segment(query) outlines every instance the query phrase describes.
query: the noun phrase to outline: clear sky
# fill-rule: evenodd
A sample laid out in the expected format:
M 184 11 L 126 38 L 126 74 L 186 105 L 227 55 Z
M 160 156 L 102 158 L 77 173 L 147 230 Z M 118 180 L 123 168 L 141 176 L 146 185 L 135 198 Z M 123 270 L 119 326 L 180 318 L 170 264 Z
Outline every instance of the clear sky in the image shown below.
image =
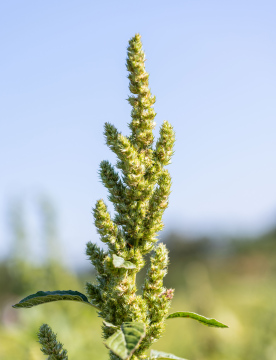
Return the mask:
M 85 242 L 97 239 L 90 210 L 98 198 L 106 199 L 107 192 L 100 182 L 97 172 L 101 159 L 114 161 L 115 157 L 105 145 L 102 133 L 104 122 L 111 122 L 125 134 L 129 134 L 127 124 L 130 120 L 130 107 L 126 101 L 128 94 L 128 83 L 125 62 L 128 40 L 138 31 L 141 35 L 147 58 L 146 66 L 150 76 L 150 87 L 157 100 L 155 104 L 157 131 L 164 118 L 173 124 L 177 139 L 173 161 L 169 168 L 173 179 L 172 195 L 164 219 L 167 230 L 181 229 L 191 233 L 215 231 L 234 233 L 241 230 L 252 234 L 276 222 L 276 35 L 276 4 L 275 0 L 249 1 L 238 0 L 224 1 L 197 0 L 165 1 L 68 1 L 1 1 L 0 10 L 1 63 L 0 96 L 0 253 L 6 252 L 8 241 L 7 210 L 11 200 L 19 197 L 30 203 L 33 211 L 38 197 L 43 194 L 51 198 L 57 209 L 61 236 L 68 245 L 68 252 L 77 259 L 83 257 Z

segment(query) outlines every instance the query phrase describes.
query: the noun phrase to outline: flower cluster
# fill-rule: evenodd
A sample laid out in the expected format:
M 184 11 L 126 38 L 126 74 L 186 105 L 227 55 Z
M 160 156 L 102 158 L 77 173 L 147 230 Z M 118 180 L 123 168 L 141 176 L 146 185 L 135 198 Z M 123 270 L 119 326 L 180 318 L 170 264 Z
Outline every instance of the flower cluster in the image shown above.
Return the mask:
M 49 325 L 45 324 L 44 324 L 40 327 L 38 335 L 39 341 L 39 342 L 42 346 L 41 350 L 44 355 L 49 355 L 47 359 L 50 360 L 68 360 L 67 351 L 68 350 L 63 349 L 63 345 L 59 342 L 57 341 L 56 334 L 55 335 Z
M 115 215 L 112 219 L 103 200 L 98 200 L 93 211 L 96 227 L 102 242 L 107 244 L 107 250 L 103 251 L 91 243 L 87 243 L 87 254 L 97 271 L 97 280 L 95 284 L 87 283 L 86 289 L 92 303 L 99 308 L 99 314 L 103 319 L 103 338 L 108 338 L 115 332 L 117 327 L 126 322 L 136 321 L 146 323 L 146 334 L 139 347 L 132 356 L 133 360 L 137 356 L 142 357 L 145 350 L 162 335 L 165 327 L 164 323 L 173 295 L 173 289 L 166 290 L 163 286 L 163 279 L 167 272 L 168 260 L 168 252 L 164 244 L 157 245 L 157 234 L 163 227 L 162 218 L 163 212 L 167 208 L 171 185 L 170 173 L 163 167 L 169 164 L 172 156 L 175 136 L 171 125 L 166 120 L 162 125 L 155 146 L 153 132 L 155 126 L 154 119 L 156 115 L 153 106 L 155 99 L 151 94 L 148 84 L 149 75 L 145 69 L 145 55 L 143 51 L 140 34 L 136 34 L 129 42 L 126 65 L 129 72 L 129 89 L 132 95 L 128 97 L 128 101 L 132 107 L 131 115 L 132 119 L 129 126 L 131 132 L 129 136 L 123 136 L 111 123 L 106 123 L 104 133 L 107 145 L 117 156 L 116 168 L 107 161 L 101 161 L 99 172 L 102 182 L 108 191 L 108 198 L 114 206 Z M 137 295 L 136 275 L 145 264 L 144 255 L 153 251 L 141 295 Z M 112 360 L 118 357 L 111 353 Z M 114 327 L 109 326 L 110 322 Z

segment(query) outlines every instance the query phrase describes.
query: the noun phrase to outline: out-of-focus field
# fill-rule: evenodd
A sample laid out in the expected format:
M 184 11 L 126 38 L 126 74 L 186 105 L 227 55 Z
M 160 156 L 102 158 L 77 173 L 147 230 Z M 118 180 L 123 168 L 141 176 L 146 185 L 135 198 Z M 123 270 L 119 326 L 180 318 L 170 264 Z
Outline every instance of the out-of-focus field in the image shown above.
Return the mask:
M 229 329 L 210 328 L 190 319 L 170 319 L 164 337 L 152 347 L 155 349 L 173 353 L 178 356 L 192 360 L 208 359 L 213 360 L 276 360 L 276 254 L 276 230 L 255 239 L 234 239 L 222 242 L 217 242 L 207 239 L 188 240 L 173 234 L 165 240 L 170 250 L 171 262 L 165 285 L 176 289 L 172 311 L 193 311 L 209 317 L 214 317 L 220 321 L 229 325 Z M 83 292 L 85 280 L 93 279 L 94 273 L 76 275 L 70 272 L 50 256 L 42 267 L 37 267 L 23 260 L 24 256 L 15 251 L 10 257 L 0 264 L 0 360 L 36 360 L 45 358 L 39 350 L 36 334 L 41 323 L 48 323 L 58 335 L 59 339 L 68 351 L 70 360 L 108 359 L 108 353 L 102 343 L 101 332 L 101 321 L 94 310 L 81 304 L 68 302 L 59 302 L 38 306 L 31 309 L 14 309 L 10 306 L 28 295 L 39 290 L 73 289 Z M 17 240 L 19 245 L 20 231 Z

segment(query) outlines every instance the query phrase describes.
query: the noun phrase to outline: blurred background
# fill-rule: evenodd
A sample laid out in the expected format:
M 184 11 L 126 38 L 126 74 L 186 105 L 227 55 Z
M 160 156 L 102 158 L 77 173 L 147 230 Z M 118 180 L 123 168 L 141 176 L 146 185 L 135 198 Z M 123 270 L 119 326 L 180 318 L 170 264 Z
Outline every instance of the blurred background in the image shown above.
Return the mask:
M 59 303 L 19 311 L 11 308 L 14 303 L 31 293 L 41 290 L 71 289 L 82 291 L 86 280 L 93 280 L 95 273 L 85 257 L 85 245 L 89 240 L 98 242 L 91 211 L 98 197 L 107 201 L 107 193 L 99 180 L 98 171 L 100 160 L 107 159 L 115 163 L 115 157 L 106 147 L 102 133 L 105 121 L 113 123 L 123 134 L 128 134 L 127 124 L 130 120 L 130 107 L 126 101 L 128 94 L 128 83 L 125 63 L 128 40 L 138 31 L 142 36 L 151 90 L 156 97 L 156 137 L 163 120 L 171 121 L 177 137 L 173 162 L 169 167 L 173 182 L 170 204 L 164 216 L 165 229 L 160 236 L 170 250 L 171 262 L 166 280 L 166 286 L 177 288 L 172 310 L 194 311 L 229 324 L 230 329 L 211 329 L 189 319 L 173 319 L 168 322 L 167 332 L 155 348 L 192 360 L 276 359 L 276 309 L 275 305 L 276 257 L 276 144 L 275 140 L 276 50 L 275 1 L 258 1 L 143 1 L 51 1 L 43 2 L 14 0 L 0 3 L 1 74 L 0 89 L 0 290 L 0 359 L 42 360 L 36 336 L 40 324 L 47 322 L 59 335 L 71 359 L 108 359 L 107 352 L 102 343 L 99 317 L 96 313 L 79 304 Z

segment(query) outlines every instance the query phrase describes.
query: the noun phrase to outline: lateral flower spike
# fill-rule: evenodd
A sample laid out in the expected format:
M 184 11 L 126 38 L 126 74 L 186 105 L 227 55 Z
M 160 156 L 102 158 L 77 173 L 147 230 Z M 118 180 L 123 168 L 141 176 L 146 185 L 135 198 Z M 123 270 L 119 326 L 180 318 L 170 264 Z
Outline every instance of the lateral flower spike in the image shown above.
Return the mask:
M 93 209 L 95 221 L 95 225 L 101 237 L 101 240 L 106 243 L 112 248 L 113 248 L 116 241 L 116 237 L 118 232 L 117 226 L 115 225 L 111 219 L 110 215 L 105 204 L 102 200 L 98 200 L 100 201 L 97 201 L 95 209 Z
M 174 290 L 172 289 L 167 289 L 163 287 L 163 279 L 166 274 L 169 260 L 168 257 L 168 251 L 166 247 L 162 242 L 155 249 L 154 254 L 150 260 L 150 267 L 147 273 L 143 288 L 143 298 L 145 299 L 148 306 L 148 315 L 149 325 L 146 332 L 146 336 L 141 346 L 145 346 L 146 349 L 151 343 L 159 338 L 163 333 L 165 329 L 164 319 L 165 320 L 173 298 Z
M 170 163 L 172 155 L 173 155 L 173 147 L 175 140 L 175 134 L 171 125 L 168 121 L 164 121 L 160 129 L 160 136 L 156 144 L 156 154 L 157 160 L 159 160 L 162 165 L 167 165 Z
M 68 360 L 67 351 L 68 350 L 63 349 L 63 345 L 59 342 L 57 341 L 56 334 L 54 334 L 50 326 L 46 324 L 42 324 L 40 328 L 38 334 L 39 342 L 42 346 L 41 350 L 44 355 L 48 355 L 47 360 Z

